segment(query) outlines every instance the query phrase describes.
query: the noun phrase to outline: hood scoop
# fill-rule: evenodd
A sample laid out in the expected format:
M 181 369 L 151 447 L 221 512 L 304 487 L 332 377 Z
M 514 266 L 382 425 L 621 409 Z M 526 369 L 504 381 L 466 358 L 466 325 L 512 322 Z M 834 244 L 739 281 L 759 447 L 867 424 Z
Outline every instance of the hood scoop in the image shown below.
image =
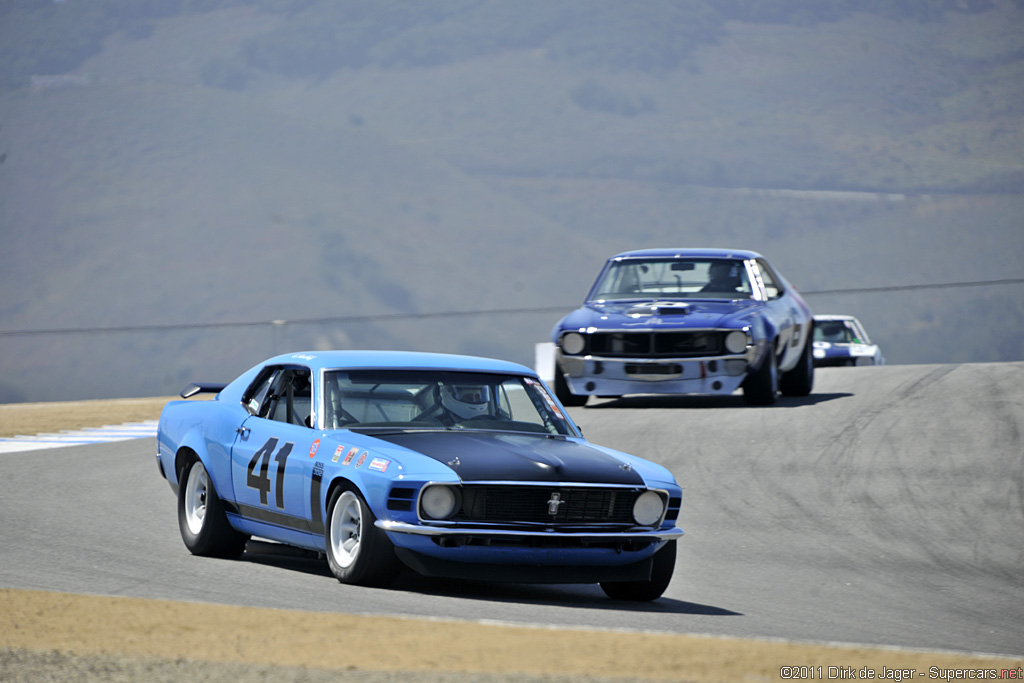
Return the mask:
M 630 308 L 626 313 L 629 317 L 637 318 L 641 317 L 654 316 L 686 315 L 690 313 L 690 305 L 682 302 L 653 302 L 653 303 L 637 305 Z

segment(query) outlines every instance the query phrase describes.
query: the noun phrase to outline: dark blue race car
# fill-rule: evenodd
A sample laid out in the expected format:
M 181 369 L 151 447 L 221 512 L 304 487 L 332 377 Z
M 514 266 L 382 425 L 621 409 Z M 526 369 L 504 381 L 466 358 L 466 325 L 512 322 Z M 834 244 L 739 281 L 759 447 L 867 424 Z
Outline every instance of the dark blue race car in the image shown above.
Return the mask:
M 669 470 L 643 459 L 589 443 L 534 371 L 505 361 L 427 353 L 331 351 L 281 355 L 254 367 L 229 384 L 193 384 L 181 396 L 217 392 L 213 399 L 172 401 L 163 409 L 158 428 L 158 466 L 177 496 L 180 533 L 188 549 L 196 555 L 231 557 L 242 555 L 251 536 L 324 553 L 335 576 L 343 583 L 383 586 L 392 583 L 404 568 L 424 575 L 495 581 L 549 583 L 599 583 L 611 598 L 652 601 L 666 590 L 674 570 L 681 490 Z
M 813 389 L 812 312 L 793 286 L 757 252 L 719 249 L 650 249 L 621 253 L 608 260 L 581 308 L 564 317 L 552 330 L 555 353 L 554 389 L 565 406 L 583 406 L 591 395 L 617 397 L 629 394 L 730 394 L 741 387 L 747 403 L 760 406 L 775 403 L 778 393 L 806 397 Z

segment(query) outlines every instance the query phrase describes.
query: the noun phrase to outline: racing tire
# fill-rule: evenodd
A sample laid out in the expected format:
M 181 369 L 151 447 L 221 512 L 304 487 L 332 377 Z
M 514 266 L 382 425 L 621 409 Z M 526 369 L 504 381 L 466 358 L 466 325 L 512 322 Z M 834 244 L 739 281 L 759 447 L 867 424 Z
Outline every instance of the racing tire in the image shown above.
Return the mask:
M 237 558 L 244 552 L 249 536 L 234 529 L 227 519 L 223 505 L 214 488 L 212 481 L 201 460 L 193 456 L 186 463 L 179 481 L 177 506 L 179 527 L 184 544 L 192 554 L 200 556 L 226 558 Z
M 776 402 L 779 385 L 778 369 L 774 343 L 772 343 L 767 356 L 762 363 L 759 369 L 747 377 L 743 384 L 744 399 L 746 404 L 752 406 L 765 406 L 772 405 Z
M 554 376 L 554 388 L 556 396 L 561 403 L 566 407 L 582 407 L 588 402 L 589 395 L 577 395 L 572 393 L 565 379 L 561 368 L 556 365 Z
M 398 577 L 402 566 L 394 551 L 394 547 L 384 532 L 375 526 L 376 519 L 362 495 L 351 486 L 340 486 L 332 492 L 327 509 L 327 521 L 324 532 L 327 558 L 332 573 L 342 583 L 378 587 L 390 586 Z
M 801 355 L 795 367 L 791 370 L 783 374 L 780 380 L 780 390 L 783 395 L 798 397 L 808 396 L 813 389 L 814 377 L 814 362 L 811 341 L 812 337 L 808 335 Z
M 672 578 L 676 561 L 676 540 L 668 541 L 654 556 L 651 577 L 648 581 L 624 582 L 603 582 L 599 584 L 608 597 L 616 600 L 637 601 L 647 602 L 659 598 L 667 588 Z

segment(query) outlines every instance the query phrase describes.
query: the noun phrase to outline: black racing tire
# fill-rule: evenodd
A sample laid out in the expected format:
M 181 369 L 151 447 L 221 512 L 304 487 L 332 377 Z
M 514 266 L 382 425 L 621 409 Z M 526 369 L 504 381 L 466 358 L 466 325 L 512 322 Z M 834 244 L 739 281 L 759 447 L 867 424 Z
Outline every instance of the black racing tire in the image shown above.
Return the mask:
M 556 365 L 554 379 L 554 388 L 556 396 L 561 403 L 566 407 L 581 407 L 587 404 L 589 395 L 577 395 L 572 393 L 565 379 L 561 368 Z
M 809 330 L 799 360 L 793 369 L 783 374 L 780 380 L 779 387 L 782 394 L 786 396 L 803 397 L 807 396 L 812 392 L 814 381 L 814 363 L 812 347 L 813 330 Z
M 601 582 L 600 586 L 607 596 L 616 600 L 639 601 L 645 602 L 657 599 L 665 592 L 673 576 L 676 560 L 676 540 L 669 541 L 654 554 L 651 577 L 649 581 L 622 582 Z
M 757 371 L 747 377 L 743 384 L 744 399 L 746 404 L 752 406 L 764 406 L 773 405 L 777 400 L 779 380 L 774 340 L 769 347 L 768 354 Z
M 375 526 L 376 518 L 363 497 L 355 487 L 347 484 L 338 487 L 332 492 L 327 508 L 327 520 L 324 533 L 328 563 L 333 574 L 340 583 L 379 587 L 390 586 L 401 573 L 402 564 L 395 554 L 393 545 L 384 532 Z
M 179 481 L 177 506 L 179 527 L 184 544 L 192 554 L 209 557 L 237 558 L 244 552 L 249 536 L 234 529 L 227 519 L 223 505 L 214 488 L 210 477 L 201 461 L 194 454 L 186 462 Z

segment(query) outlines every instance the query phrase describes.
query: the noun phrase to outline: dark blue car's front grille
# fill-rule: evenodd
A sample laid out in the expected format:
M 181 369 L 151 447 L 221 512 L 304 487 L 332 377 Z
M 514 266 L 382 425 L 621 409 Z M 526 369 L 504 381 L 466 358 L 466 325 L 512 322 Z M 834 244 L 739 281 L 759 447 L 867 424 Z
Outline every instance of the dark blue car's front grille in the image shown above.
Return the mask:
M 628 489 L 585 487 L 487 485 L 463 485 L 462 490 L 462 507 L 453 519 L 462 522 L 515 523 L 555 523 L 559 524 L 594 523 L 633 524 L 632 511 L 634 502 L 641 491 Z
M 588 353 L 608 357 L 692 357 L 718 355 L 723 354 L 722 333 L 715 331 L 650 331 L 646 332 L 597 332 L 590 335 Z

